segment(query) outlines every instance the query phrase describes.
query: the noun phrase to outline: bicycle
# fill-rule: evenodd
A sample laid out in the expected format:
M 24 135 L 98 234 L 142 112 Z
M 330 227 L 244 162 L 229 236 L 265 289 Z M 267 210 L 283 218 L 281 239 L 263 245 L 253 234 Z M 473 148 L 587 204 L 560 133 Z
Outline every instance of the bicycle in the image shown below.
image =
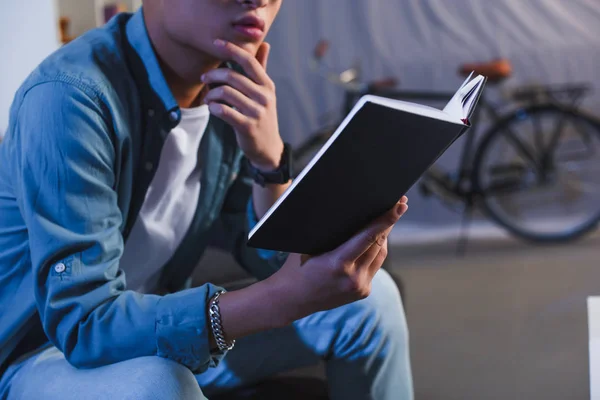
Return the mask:
M 490 219 L 518 238 L 537 243 L 564 242 L 576 239 L 595 229 L 600 220 L 600 119 L 581 110 L 579 105 L 592 88 L 587 83 L 558 86 L 530 86 L 511 91 L 509 101 L 513 106 L 509 112 L 499 112 L 497 106 L 484 93 L 472 118 L 473 127 L 466 132 L 458 166 L 455 171 L 447 171 L 436 164 L 425 173 L 418 184 L 422 195 L 436 196 L 448 204 L 461 204 L 463 212 L 461 251 L 466 244 L 465 231 L 471 220 L 473 209 L 479 205 Z M 395 99 L 448 101 L 454 93 L 409 91 L 395 89 L 396 79 L 388 78 L 364 84 L 360 82 L 359 70 L 354 67 L 339 74 L 322 69 L 322 60 L 328 49 L 328 42 L 322 41 L 317 45 L 311 61 L 313 69 L 346 91 L 342 113 L 344 117 L 362 95 L 373 94 Z M 499 85 L 512 75 L 512 68 L 508 60 L 500 59 L 488 63 L 466 64 L 459 68 L 460 75 L 466 75 L 472 71 L 487 76 L 489 85 Z M 335 131 L 335 125 L 320 130 L 293 152 L 298 161 L 298 173 Z M 492 124 L 477 142 L 478 124 L 484 112 Z M 555 202 L 551 202 L 550 195 L 554 195 Z

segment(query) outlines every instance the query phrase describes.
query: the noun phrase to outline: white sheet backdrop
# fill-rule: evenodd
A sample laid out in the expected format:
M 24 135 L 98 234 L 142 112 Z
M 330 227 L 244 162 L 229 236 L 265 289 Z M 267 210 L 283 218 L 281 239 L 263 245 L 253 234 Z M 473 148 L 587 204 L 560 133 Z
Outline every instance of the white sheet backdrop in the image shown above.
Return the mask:
M 315 44 L 323 37 L 333 45 L 326 59 L 341 70 L 349 67 L 359 58 L 365 79 L 394 75 L 401 79 L 401 87 L 409 89 L 454 91 L 461 82 L 455 71 L 461 63 L 487 60 L 497 57 L 508 57 L 514 65 L 514 76 L 502 86 L 508 88 L 524 83 L 564 83 L 583 80 L 600 87 L 600 0 L 286 0 L 268 38 L 273 47 L 268 70 L 277 85 L 281 132 L 285 139 L 297 145 L 319 126 L 319 116 L 340 109 L 342 92 L 311 72 L 307 61 Z M 411 194 L 411 211 L 406 219 L 426 223 L 451 223 L 457 221 L 457 216 L 442 209 L 436 200 L 421 200 L 414 189 Z M 455 166 L 460 141 L 439 161 L 446 166 Z M 600 115 L 600 94 L 594 93 L 584 105 Z M 497 91 L 488 88 L 488 95 Z

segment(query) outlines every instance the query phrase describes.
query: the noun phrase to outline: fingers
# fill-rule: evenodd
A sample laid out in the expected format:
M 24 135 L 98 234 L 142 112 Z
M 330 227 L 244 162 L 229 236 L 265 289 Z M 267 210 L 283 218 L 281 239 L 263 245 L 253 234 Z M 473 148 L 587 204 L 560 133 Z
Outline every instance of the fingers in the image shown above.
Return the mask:
M 267 106 L 269 98 L 259 86 L 246 77 L 230 69 L 224 68 L 218 68 L 208 72 L 202 76 L 202 81 L 208 85 L 220 84 L 224 84 L 233 88 L 262 105 Z M 211 89 L 211 92 L 218 89 L 220 88 Z M 207 96 L 211 95 L 210 91 Z
M 270 50 L 270 46 L 267 42 L 263 42 L 260 46 L 256 55 L 256 58 L 260 64 L 261 64 L 265 71 L 267 70 L 268 58 L 269 58 Z
M 226 60 L 231 60 L 239 64 L 250 79 L 260 85 L 265 85 L 272 82 L 266 73 L 265 69 L 253 54 L 234 44 L 220 39 L 216 39 L 214 44 L 218 51 L 221 55 L 221 59 Z M 261 58 L 266 62 L 265 55 L 261 54 Z M 268 50 L 266 55 L 268 58 Z
M 240 91 L 236 90 L 229 86 L 225 85 L 216 88 L 209 91 L 204 100 L 205 103 L 210 104 L 216 102 L 225 103 L 239 110 L 240 113 L 246 116 L 256 118 L 260 117 L 260 109 L 257 103 L 253 101 L 249 98 L 243 95 Z
M 224 68 L 220 68 L 208 72 L 202 76 L 202 81 L 209 85 L 217 83 L 223 83 L 225 84 L 210 90 L 203 101 L 208 104 L 212 114 L 222 119 L 233 127 L 237 132 L 245 132 L 252 122 L 260 117 L 263 108 L 269 104 L 270 99 L 264 88 L 261 88 L 255 83 L 246 77 L 232 70 Z
M 369 270 L 369 274 L 372 279 L 376 272 L 380 269 L 388 255 L 388 238 L 393 228 L 392 226 L 383 233 L 383 235 L 385 238 L 382 246 L 372 246 L 358 259 L 358 263 L 361 265 L 357 268 L 365 267 Z M 408 198 L 404 195 L 398 203 L 407 207 L 408 202 Z M 405 212 L 407 208 L 405 208 Z
M 406 202 L 397 202 L 395 207 L 377 219 L 366 228 L 341 246 L 337 251 L 340 251 L 339 257 L 348 262 L 354 262 L 373 246 L 380 248 L 385 242 L 386 237 L 385 233 L 392 228 L 401 216 L 405 213 L 408 208 Z
M 379 250 L 379 252 L 371 263 L 367 268 L 368 269 L 369 277 L 372 279 L 380 268 L 381 268 L 388 254 L 388 240 L 386 239 L 385 243 Z
M 370 246 L 356 261 L 356 268 L 359 269 L 363 268 L 370 269 L 370 267 L 375 261 L 379 255 L 383 252 L 387 255 L 387 239 L 393 227 L 390 227 L 381 233 L 377 242 Z
M 250 119 L 241 113 L 228 105 L 214 102 L 209 104 L 209 111 L 214 115 L 218 117 L 237 130 L 242 129 L 246 127 L 251 123 Z

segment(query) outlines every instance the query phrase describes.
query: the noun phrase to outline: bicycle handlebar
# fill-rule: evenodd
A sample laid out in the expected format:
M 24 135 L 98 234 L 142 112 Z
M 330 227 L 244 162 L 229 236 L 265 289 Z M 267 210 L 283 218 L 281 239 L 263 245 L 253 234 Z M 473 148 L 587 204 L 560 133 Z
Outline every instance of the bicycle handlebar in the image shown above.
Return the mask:
M 334 72 L 332 68 L 328 68 L 322 61 L 329 50 L 331 44 L 326 40 L 321 39 L 317 44 L 309 61 L 309 66 L 312 71 L 324 78 L 334 85 L 342 87 L 345 91 L 357 93 L 364 93 L 381 91 L 390 89 L 398 85 L 398 80 L 393 77 L 386 77 L 366 83 L 360 82 L 360 74 L 358 68 L 354 67 L 346 70 L 340 73 Z

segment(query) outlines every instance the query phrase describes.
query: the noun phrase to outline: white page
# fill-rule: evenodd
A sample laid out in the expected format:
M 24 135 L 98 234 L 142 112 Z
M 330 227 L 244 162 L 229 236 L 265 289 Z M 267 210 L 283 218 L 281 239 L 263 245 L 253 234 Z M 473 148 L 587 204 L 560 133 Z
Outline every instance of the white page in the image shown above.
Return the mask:
M 484 77 L 480 75 L 469 81 L 472 75 L 472 72 L 467 79 L 444 108 L 444 112 L 460 120 L 468 117 L 468 114 L 478 96 L 477 92 L 481 90 L 481 86 L 484 80 Z M 475 88 L 475 93 L 471 96 L 466 104 L 463 105 L 463 100 L 468 93 Z
M 458 124 L 463 124 L 460 119 L 434 107 L 392 99 L 371 95 L 366 95 L 362 98 L 366 101 L 382 105 L 399 110 L 405 111 L 414 114 Z
M 484 76 L 479 76 L 467 85 L 472 89 L 467 90 L 466 86 L 464 90 L 465 94 L 472 90 L 473 92 L 464 104 L 462 108 L 463 110 L 462 114 L 462 118 L 468 118 L 469 114 L 472 109 L 475 102 L 478 98 L 481 87 L 484 81 Z
M 470 81 L 473 74 L 472 71 L 447 104 L 444 108 L 443 111 L 450 115 L 458 116 L 462 114 L 459 98 L 460 94 L 460 90 Z

